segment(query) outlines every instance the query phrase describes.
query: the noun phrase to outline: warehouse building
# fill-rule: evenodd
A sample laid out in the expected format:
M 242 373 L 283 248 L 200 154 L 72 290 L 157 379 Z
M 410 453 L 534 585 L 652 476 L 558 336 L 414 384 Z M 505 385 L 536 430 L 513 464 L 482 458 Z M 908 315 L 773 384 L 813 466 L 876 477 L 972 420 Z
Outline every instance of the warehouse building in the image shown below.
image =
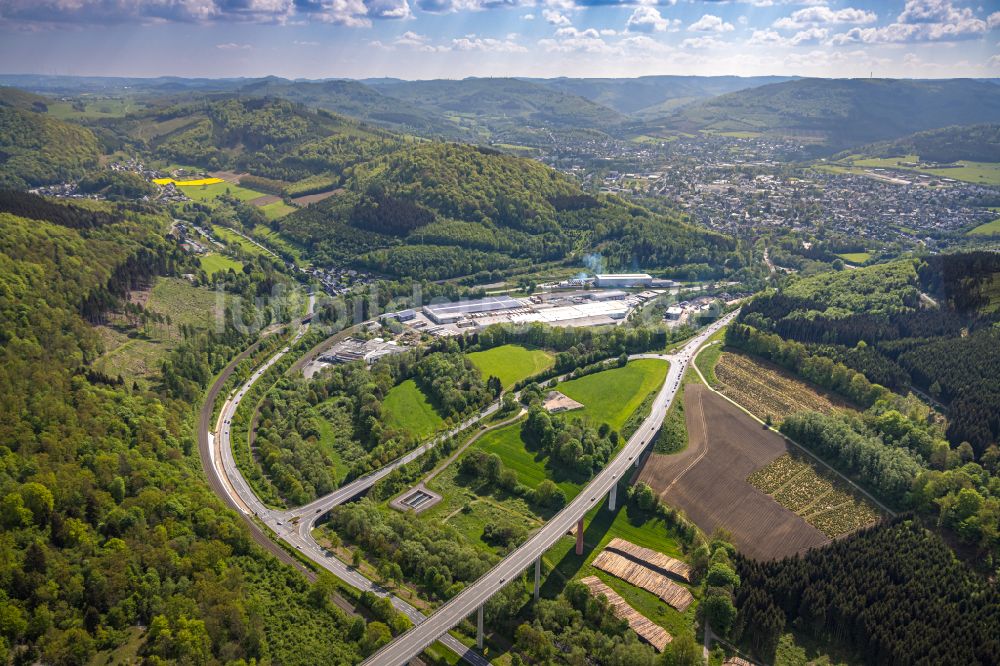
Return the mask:
M 642 273 L 635 273 L 631 274 L 597 274 L 595 277 L 595 283 L 597 287 L 606 288 L 618 288 L 642 286 L 652 286 L 653 279 L 651 275 Z
M 508 296 L 495 296 L 481 299 L 467 300 L 453 303 L 431 304 L 423 307 L 423 313 L 436 324 L 450 324 L 466 318 L 489 314 L 496 314 L 504 311 L 523 310 L 526 306 L 520 301 Z

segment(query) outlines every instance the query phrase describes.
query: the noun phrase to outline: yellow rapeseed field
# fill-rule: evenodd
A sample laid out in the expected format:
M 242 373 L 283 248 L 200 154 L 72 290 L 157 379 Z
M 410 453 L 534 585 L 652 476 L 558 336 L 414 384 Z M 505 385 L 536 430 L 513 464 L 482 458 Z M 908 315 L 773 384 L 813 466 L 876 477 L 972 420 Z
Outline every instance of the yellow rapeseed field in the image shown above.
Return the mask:
M 211 185 L 223 182 L 225 181 L 220 178 L 206 178 L 193 180 L 179 181 L 169 178 L 159 178 L 152 181 L 158 185 L 165 185 L 171 183 L 175 184 L 177 186 L 196 186 Z

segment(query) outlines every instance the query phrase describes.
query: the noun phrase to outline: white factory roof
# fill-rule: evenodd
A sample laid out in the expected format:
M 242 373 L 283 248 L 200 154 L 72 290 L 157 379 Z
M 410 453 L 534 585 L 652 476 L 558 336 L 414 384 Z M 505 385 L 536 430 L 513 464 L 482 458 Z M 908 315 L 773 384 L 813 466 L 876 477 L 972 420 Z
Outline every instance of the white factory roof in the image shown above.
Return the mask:
M 595 276 L 598 280 L 603 279 L 651 279 L 651 275 L 643 273 L 622 273 L 618 274 L 597 274 Z

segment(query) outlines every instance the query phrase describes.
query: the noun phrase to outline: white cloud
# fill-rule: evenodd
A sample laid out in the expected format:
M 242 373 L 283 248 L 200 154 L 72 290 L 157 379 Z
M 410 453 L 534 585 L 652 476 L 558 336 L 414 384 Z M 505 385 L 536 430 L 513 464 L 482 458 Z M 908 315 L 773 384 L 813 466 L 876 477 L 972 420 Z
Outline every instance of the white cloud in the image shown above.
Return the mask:
M 571 20 L 563 14 L 554 10 L 544 9 L 541 14 L 549 24 L 556 26 L 566 26 L 571 25 Z
M 813 43 L 826 40 L 829 34 L 829 28 L 823 28 L 813 27 L 796 33 L 789 41 L 791 45 L 796 46 L 805 43 Z
M 768 29 L 762 30 L 754 30 L 750 39 L 746 42 L 751 45 L 786 45 L 786 41 L 778 32 Z
M 894 23 L 882 27 L 862 28 L 855 28 L 833 36 L 829 42 L 834 45 L 841 45 L 853 43 L 875 44 L 880 43 L 899 43 L 921 41 L 951 41 L 976 37 L 985 33 L 989 28 L 988 21 L 993 19 L 993 14 L 986 20 L 977 18 L 970 8 L 959 8 L 954 6 L 950 0 L 908 0 Z
M 671 25 L 671 21 L 663 17 L 658 10 L 653 7 L 645 6 L 641 6 L 636 8 L 628 19 L 625 27 L 630 31 L 637 32 L 665 32 Z
M 730 32 L 735 29 L 731 23 L 725 22 L 719 17 L 711 14 L 705 14 L 697 21 L 691 24 L 688 28 L 689 31 L 700 32 L 713 32 L 717 33 Z
M 401 46 L 419 47 L 425 45 L 428 41 L 427 37 L 412 31 L 406 31 L 392 43 Z
M 524 20 L 533 20 L 535 19 L 535 15 L 531 13 L 530 13 L 520 16 Z
M 1000 68 L 1000 54 L 992 56 L 988 61 L 988 65 L 991 67 L 995 67 Z
M 252 48 L 250 44 L 242 44 L 232 42 L 216 44 L 216 48 L 222 50 L 248 50 Z
M 837 10 L 834 10 L 827 6 L 815 6 L 797 10 L 789 16 L 776 20 L 773 25 L 776 28 L 788 30 L 802 30 L 809 27 L 821 25 L 838 24 L 864 25 L 874 23 L 877 18 L 875 13 L 850 7 Z
M 990 29 L 1000 27 L 1000 10 L 989 15 L 987 19 L 987 24 Z
M 681 43 L 681 48 L 698 49 L 717 49 L 725 46 L 726 43 L 713 36 L 705 36 L 701 37 L 684 39 Z
M 572 27 L 560 28 L 556 33 L 555 39 L 543 39 L 538 42 L 539 46 L 549 52 L 567 53 L 576 52 L 607 54 L 621 54 L 621 49 L 610 45 L 602 38 L 597 30 L 591 28 L 582 31 Z
M 522 45 L 510 40 L 503 40 L 491 38 L 479 38 L 474 35 L 470 35 L 465 37 L 452 40 L 452 49 L 460 51 L 476 51 L 489 52 L 522 53 L 527 52 L 527 48 Z
M 304 46 L 309 47 L 318 46 L 321 44 L 317 41 L 312 41 L 294 40 L 292 43 L 297 46 Z

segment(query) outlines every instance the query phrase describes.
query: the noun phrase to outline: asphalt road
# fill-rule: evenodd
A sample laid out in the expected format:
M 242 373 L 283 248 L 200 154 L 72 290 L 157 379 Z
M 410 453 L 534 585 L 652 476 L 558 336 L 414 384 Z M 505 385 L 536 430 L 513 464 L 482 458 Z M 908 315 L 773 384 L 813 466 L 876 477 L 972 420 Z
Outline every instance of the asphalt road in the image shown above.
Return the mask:
M 243 352 L 230 363 L 210 390 L 201 413 L 199 432 L 199 446 L 205 470 L 212 488 L 245 517 L 255 540 L 280 559 L 311 575 L 310 570 L 266 535 L 251 515 L 261 521 L 281 539 L 299 551 L 306 557 L 356 589 L 391 598 L 393 605 L 416 625 L 425 619 L 423 613 L 339 560 L 314 540 L 310 532 L 317 519 L 334 507 L 356 496 L 399 467 L 417 458 L 451 434 L 467 427 L 498 409 L 499 403 L 491 405 L 453 430 L 410 452 L 388 465 L 304 506 L 289 510 L 271 509 L 259 500 L 237 467 L 230 439 L 231 421 L 241 401 L 256 381 L 271 367 L 288 353 L 292 345 L 308 331 L 307 323 L 302 325 L 289 343 L 253 372 L 245 383 L 231 392 L 221 409 L 213 430 L 211 422 L 212 409 L 223 384 L 232 374 L 238 364 L 256 350 L 257 344 Z M 489 666 L 489 661 L 450 635 L 440 636 L 442 644 L 475 666 Z
M 473 613 L 497 592 L 531 565 L 561 537 L 575 528 L 577 523 L 590 509 L 604 501 L 604 497 L 638 461 L 662 423 L 693 355 L 706 340 L 734 317 L 734 312 L 711 325 L 681 348 L 667 356 L 671 362 L 664 384 L 654 400 L 649 415 L 613 460 L 563 509 L 548 521 L 525 542 L 475 582 L 439 608 L 431 615 L 369 657 L 363 664 L 370 666 L 400 666 L 421 653 L 425 648 Z

